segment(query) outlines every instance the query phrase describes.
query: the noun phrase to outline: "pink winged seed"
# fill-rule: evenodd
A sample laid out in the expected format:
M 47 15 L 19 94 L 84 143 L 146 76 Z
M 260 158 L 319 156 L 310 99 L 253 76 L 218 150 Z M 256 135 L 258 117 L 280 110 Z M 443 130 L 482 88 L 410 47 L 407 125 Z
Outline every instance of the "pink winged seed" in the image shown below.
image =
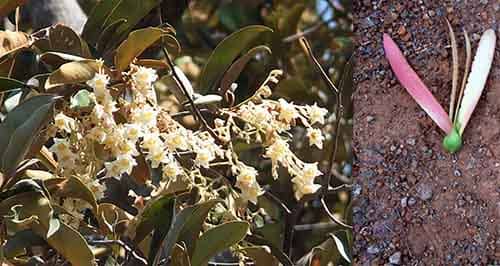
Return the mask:
M 418 104 L 432 119 L 447 135 L 452 131 L 452 124 L 450 119 L 445 111 L 429 90 L 409 64 L 396 44 L 388 34 L 383 34 L 383 43 L 386 57 L 389 62 L 394 73 L 402 85 L 414 99 Z

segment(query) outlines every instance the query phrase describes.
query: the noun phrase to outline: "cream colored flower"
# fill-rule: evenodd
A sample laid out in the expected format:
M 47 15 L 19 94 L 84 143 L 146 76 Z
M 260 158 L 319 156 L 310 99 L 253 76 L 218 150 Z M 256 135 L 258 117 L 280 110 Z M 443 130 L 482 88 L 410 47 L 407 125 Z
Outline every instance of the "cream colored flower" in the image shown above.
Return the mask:
M 141 108 L 137 108 L 132 110 L 132 121 L 136 124 L 140 125 L 144 128 L 147 128 L 156 127 L 157 121 L 157 117 L 158 111 L 154 108 L 148 105 L 145 105 Z
M 195 164 L 196 165 L 200 167 L 209 168 L 209 163 L 215 159 L 215 157 L 213 153 L 210 150 L 206 149 L 200 149 L 196 151 Z
M 124 124 L 123 127 L 123 133 L 127 139 L 133 142 L 136 142 L 139 138 L 143 136 L 143 131 L 138 125 L 134 124 Z
M 158 167 L 161 163 L 168 162 L 168 160 L 169 160 L 167 151 L 162 147 L 159 147 L 149 151 L 148 155 L 146 157 L 147 160 L 151 161 L 151 167 L 154 168 L 158 168 Z
M 316 193 L 317 190 L 321 188 L 321 185 L 312 183 L 314 184 L 295 184 L 294 186 L 295 192 L 294 194 L 296 199 L 299 200 L 305 195 Z
M 325 123 L 325 117 L 328 112 L 328 110 L 324 108 L 318 107 L 316 103 L 314 103 L 314 105 L 306 107 L 308 117 L 309 117 L 310 122 L 312 125 L 316 123 L 323 124 Z
M 299 114 L 297 110 L 293 104 L 288 102 L 283 99 L 278 99 L 279 105 L 279 119 L 288 123 L 292 122 L 294 120 L 298 117 Z
M 68 132 L 66 133 L 71 133 L 71 131 L 75 129 L 76 124 L 74 119 L 69 117 L 65 115 L 61 112 L 62 113 L 58 113 L 54 118 L 54 123 L 58 130 Z
M 101 144 L 103 144 L 106 138 L 107 133 L 106 132 L 103 128 L 99 127 L 96 126 L 96 127 L 91 128 L 86 137 L 97 142 Z
M 251 202 L 257 205 L 258 197 L 264 193 L 260 186 L 258 184 L 256 185 L 248 187 L 242 188 L 241 189 L 242 193 L 240 195 L 243 200 L 246 200 Z
M 186 130 L 184 129 L 179 129 L 171 133 L 169 133 L 164 136 L 165 140 L 165 143 L 168 149 L 173 152 L 173 151 L 178 150 L 187 150 L 189 146 L 187 136 Z
M 100 73 L 96 73 L 92 79 L 87 81 L 87 85 L 94 89 L 95 90 L 104 90 L 109 83 L 110 79 L 108 75 Z
M 244 166 L 239 168 L 239 173 L 236 178 L 236 187 L 238 187 L 241 189 L 247 187 L 253 186 L 257 182 L 256 178 L 257 174 L 257 171 L 252 167 L 246 166 Z
M 143 139 L 141 143 L 141 147 L 143 148 L 151 151 L 152 150 L 159 149 L 165 146 L 164 145 L 164 144 L 157 133 L 148 133 L 143 136 Z
M 163 165 L 162 172 L 163 177 L 166 179 L 174 181 L 176 180 L 177 176 L 181 175 L 183 172 L 182 168 L 176 160 L 173 158 Z
M 323 147 L 323 142 L 325 138 L 324 137 L 320 129 L 314 128 L 308 128 L 307 131 L 307 138 L 308 136 L 310 146 L 311 146 L 315 145 L 317 148 L 322 149 Z
M 318 168 L 318 164 L 317 162 L 315 163 L 304 163 L 303 167 L 301 168 L 297 178 L 303 179 L 305 183 L 310 183 L 314 182 L 314 179 L 319 176 L 323 174 L 322 173 Z
M 152 83 L 157 80 L 158 76 L 155 70 L 154 69 L 141 66 L 139 66 L 135 72 L 136 73 L 132 74 L 132 78 L 141 91 L 150 87 L 151 87 Z
M 106 171 L 107 169 L 106 177 L 113 177 L 118 178 L 124 173 L 130 174 L 132 171 L 134 166 L 138 165 L 136 161 L 132 156 L 128 155 L 123 155 L 125 156 L 119 156 L 115 161 L 111 162 L 106 162 L 105 165 Z
M 289 144 L 284 140 L 278 137 L 266 150 L 265 156 L 270 159 L 274 162 L 282 162 L 287 156 L 290 152 L 289 148 Z
M 48 150 L 54 153 L 59 157 L 69 157 L 66 155 L 73 155 L 73 153 L 71 150 L 71 144 L 70 144 L 68 139 L 53 138 L 54 144 Z

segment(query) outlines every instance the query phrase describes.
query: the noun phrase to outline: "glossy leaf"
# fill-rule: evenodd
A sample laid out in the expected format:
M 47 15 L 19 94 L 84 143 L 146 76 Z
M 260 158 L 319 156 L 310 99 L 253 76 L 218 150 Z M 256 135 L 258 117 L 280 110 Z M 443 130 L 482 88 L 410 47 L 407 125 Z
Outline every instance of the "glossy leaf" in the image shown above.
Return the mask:
M 84 60 L 82 61 L 72 62 L 64 64 L 57 70 L 52 73 L 47 79 L 45 83 L 45 88 L 48 90 L 52 88 L 68 84 L 73 84 L 80 83 L 84 82 L 93 78 L 95 74 L 99 71 L 99 63 L 95 60 Z
M 385 54 L 390 64 L 392 69 L 402 85 L 420 106 L 434 121 L 447 135 L 452 131 L 452 124 L 448 115 L 426 86 L 411 67 L 393 40 L 386 34 L 384 34 L 383 38 Z
M 57 97 L 53 95 L 39 95 L 28 99 L 9 112 L 4 122 L 0 124 L 0 149 L 1 169 L 5 176 L 10 177 L 18 165 L 24 158 L 28 152 L 30 147 L 36 138 L 38 133 L 48 122 L 52 114 L 52 108 Z
M 255 264 L 255 266 L 275 266 L 279 265 L 279 261 L 270 253 L 264 247 L 260 246 L 254 246 L 256 247 L 251 247 L 245 248 L 242 250 L 245 255 L 251 258 Z
M 162 256 L 170 256 L 173 248 L 176 243 L 181 241 L 185 243 L 189 254 L 192 254 L 196 240 L 202 228 L 202 226 L 211 208 L 221 201 L 215 200 L 211 200 L 206 202 L 187 207 L 181 210 L 180 213 L 175 216 L 172 226 L 164 240 L 162 242 L 160 250 L 162 250 L 155 255 L 153 265 L 158 265 L 159 260 Z
M 28 46 L 29 44 L 29 38 L 27 34 L 23 32 L 1 31 L 0 32 L 0 58 L 14 51 Z
M 347 253 L 349 253 L 345 246 L 343 241 L 335 234 L 330 234 L 330 235 L 333 239 L 337 248 L 337 249 L 340 254 L 346 261 L 350 263 L 351 261 L 350 255 Z
M 82 36 L 92 44 L 96 43 L 101 32 L 108 26 L 119 20 L 125 19 L 127 21 L 117 27 L 113 34 L 112 42 L 117 43 L 126 37 L 127 33 L 144 17 L 154 8 L 160 4 L 162 0 L 144 0 L 140 1 L 134 0 L 109 0 L 107 1 L 99 1 L 92 11 L 87 22 L 84 27 Z
M 90 248 L 87 243 L 83 237 L 79 232 L 62 222 L 61 221 L 59 230 L 57 232 L 47 239 L 47 242 L 60 254 L 69 261 L 72 265 L 91 266 L 96 265 L 95 258 Z
M 52 236 L 60 229 L 60 224 L 58 220 L 53 217 L 53 210 L 48 199 L 40 192 L 34 191 L 24 192 L 15 195 L 5 200 L 0 203 L 0 214 L 4 216 L 11 212 L 13 206 L 20 205 L 15 209 L 18 215 L 17 219 L 25 219 L 33 216 L 37 217 L 38 223 L 33 223 L 32 227 L 37 234 L 45 238 Z
M 224 72 L 228 69 L 233 62 L 239 55 L 247 50 L 249 45 L 253 44 L 266 33 L 271 33 L 272 29 L 264 26 L 256 25 L 248 26 L 238 31 L 233 33 L 227 37 L 220 43 L 217 46 L 210 56 L 199 78 L 199 89 L 200 93 L 205 94 L 215 87 L 217 82 L 222 76 Z
M 49 34 L 50 47 L 52 51 L 65 53 L 80 56 L 86 58 L 90 58 L 90 53 L 86 44 L 74 30 L 67 26 L 60 24 L 56 24 L 49 29 Z
M 8 238 L 2 247 L 3 249 L 3 255 L 7 258 L 13 258 L 22 255 L 26 253 L 26 249 L 33 246 L 41 245 L 45 244 L 45 240 L 34 232 L 29 229 L 27 230 L 19 231 L 12 236 Z
M 208 263 L 209 259 L 239 242 L 245 237 L 249 228 L 249 224 L 247 222 L 239 221 L 233 221 L 213 227 L 202 234 L 202 235 L 196 243 L 196 247 L 192 256 L 191 261 L 193 265 L 204 265 Z
M 244 55 L 237 59 L 230 67 L 226 72 L 223 77 L 220 84 L 220 91 L 225 92 L 230 89 L 230 86 L 236 81 L 243 70 L 250 60 L 255 57 L 258 53 L 268 52 L 270 55 L 271 51 L 267 46 L 262 45 L 255 47 L 250 50 Z
M 117 49 L 115 57 L 115 66 L 120 72 L 128 68 L 131 62 L 149 47 L 159 40 L 163 36 L 167 34 L 165 31 L 159 28 L 151 27 L 132 31 L 128 37 Z
M 141 242 L 146 236 L 154 230 L 159 230 L 166 233 L 170 227 L 174 213 L 174 209 L 175 199 L 171 193 L 170 195 L 166 195 L 154 200 L 147 205 L 142 213 L 136 228 L 135 233 L 134 242 L 137 244 Z
M 51 195 L 63 198 L 69 197 L 79 199 L 85 201 L 91 205 L 95 214 L 97 213 L 97 202 L 93 193 L 79 178 L 75 177 L 70 177 L 68 178 L 56 178 L 47 180 L 44 182 L 45 186 Z

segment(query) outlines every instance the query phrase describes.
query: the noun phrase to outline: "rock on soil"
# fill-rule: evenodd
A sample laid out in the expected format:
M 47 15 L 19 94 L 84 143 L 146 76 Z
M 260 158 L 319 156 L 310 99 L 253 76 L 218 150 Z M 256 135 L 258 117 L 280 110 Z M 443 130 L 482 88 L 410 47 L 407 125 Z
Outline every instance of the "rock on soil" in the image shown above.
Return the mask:
M 353 140 L 356 160 L 353 170 L 357 188 L 353 207 L 355 236 L 354 251 L 354 265 L 384 265 L 390 263 L 404 265 L 500 265 L 500 57 L 498 39 L 494 63 L 486 88 L 464 136 L 464 147 L 455 155 L 446 154 L 441 146 L 443 135 L 440 130 L 398 83 L 384 57 L 381 43 L 383 31 L 390 34 L 407 56 L 410 63 L 443 106 L 447 107 L 451 86 L 451 56 L 445 18 L 451 21 L 458 38 L 461 60 L 463 60 L 463 27 L 468 31 L 472 40 L 474 53 L 480 35 L 488 28 L 493 28 L 499 37 L 500 7 L 499 1 L 385 1 L 371 0 L 367 1 L 354 1 L 355 27 L 357 47 L 356 54 L 357 62 L 354 77 L 357 88 L 354 97 L 355 115 Z

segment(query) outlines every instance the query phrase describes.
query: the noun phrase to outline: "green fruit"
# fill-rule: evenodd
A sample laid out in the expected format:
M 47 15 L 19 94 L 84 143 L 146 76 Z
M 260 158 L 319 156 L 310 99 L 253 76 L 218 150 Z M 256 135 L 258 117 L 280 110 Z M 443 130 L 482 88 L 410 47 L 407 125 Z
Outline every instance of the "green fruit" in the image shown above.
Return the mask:
M 451 153 L 455 153 L 456 152 L 461 148 L 462 144 L 462 140 L 460 134 L 459 134 L 457 129 L 454 127 L 452 131 L 444 138 L 443 142 L 443 146 L 445 150 Z

